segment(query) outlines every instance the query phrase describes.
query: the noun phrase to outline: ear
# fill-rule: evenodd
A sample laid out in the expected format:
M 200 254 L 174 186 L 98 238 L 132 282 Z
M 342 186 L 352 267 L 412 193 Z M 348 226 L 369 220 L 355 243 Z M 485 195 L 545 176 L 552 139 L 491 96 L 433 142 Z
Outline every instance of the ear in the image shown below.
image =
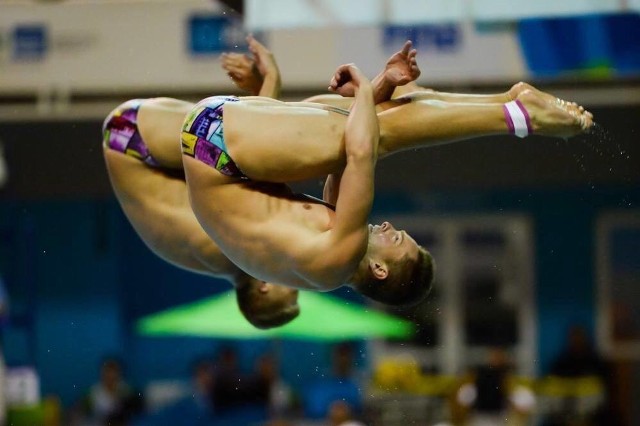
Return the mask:
M 259 291 L 260 293 L 264 294 L 268 293 L 270 288 L 269 284 L 263 281 L 260 282 Z
M 382 280 L 386 279 L 388 275 L 388 268 L 385 262 L 383 262 L 373 259 L 369 259 L 369 267 L 372 273 L 377 279 Z

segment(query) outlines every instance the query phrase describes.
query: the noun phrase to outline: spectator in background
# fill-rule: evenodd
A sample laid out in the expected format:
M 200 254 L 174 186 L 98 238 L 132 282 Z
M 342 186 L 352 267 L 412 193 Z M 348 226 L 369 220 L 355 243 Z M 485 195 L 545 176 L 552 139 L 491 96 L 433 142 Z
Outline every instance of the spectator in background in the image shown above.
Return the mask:
M 214 405 L 216 412 L 216 424 L 225 425 L 237 425 L 262 424 L 267 421 L 269 417 L 271 392 L 275 379 L 277 370 L 270 357 L 264 357 L 258 360 L 255 371 L 251 374 L 245 374 L 239 369 L 238 364 L 237 352 L 232 347 L 226 347 L 221 351 L 215 364 L 213 394 Z
M 329 426 L 364 426 L 364 424 L 354 419 L 354 416 L 351 408 L 349 404 L 343 401 L 335 401 L 330 405 L 329 409 L 327 422 Z
M 283 379 L 280 375 L 277 360 L 272 356 L 268 354 L 262 356 L 257 360 L 256 367 L 256 372 L 252 381 L 255 389 L 256 401 L 266 407 L 271 418 L 281 418 L 289 415 L 292 407 L 292 392 L 291 388 Z
M 176 426 L 180 425 L 191 426 L 204 426 L 216 424 L 214 415 L 215 411 L 212 402 L 211 393 L 215 378 L 213 372 L 213 366 L 209 359 L 197 359 L 192 364 L 190 368 L 191 380 L 191 387 L 190 391 L 187 395 L 173 403 L 153 413 L 147 415 L 135 422 L 135 426 Z
M 513 367 L 509 355 L 505 349 L 500 347 L 495 347 L 490 350 L 487 363 L 478 367 L 464 379 L 451 402 L 452 417 L 454 424 L 463 424 L 473 426 L 485 426 L 508 425 L 516 426 L 529 424 L 529 419 L 535 405 L 535 396 L 531 389 L 522 385 L 516 385 L 511 380 Z
M 604 389 L 604 401 L 588 420 L 584 424 L 614 426 L 620 424 L 619 420 L 620 416 L 613 407 L 611 395 L 614 387 L 608 363 L 598 354 L 585 327 L 578 325 L 573 325 L 568 331 L 564 348 L 552 364 L 549 375 L 574 379 L 589 377 L 595 377 L 599 379 Z M 547 419 L 546 425 L 553 425 L 562 424 L 563 419 Z M 566 413 L 569 417 L 573 417 L 573 413 Z
M 198 405 L 211 408 L 211 394 L 213 387 L 214 380 L 213 367 L 210 361 L 206 360 L 197 360 L 192 367 L 192 374 L 193 396 Z
M 342 343 L 335 346 L 332 353 L 332 370 L 328 377 L 316 381 L 308 385 L 303 395 L 304 401 L 305 414 L 310 417 L 316 419 L 327 418 L 331 404 L 335 401 L 344 401 L 357 416 L 361 413 L 362 405 L 362 397 L 359 384 L 354 369 L 354 351 L 353 346 L 349 343 Z
M 550 374 L 563 377 L 569 377 L 598 376 L 604 378 L 607 376 L 607 368 L 606 363 L 597 353 L 584 327 L 576 325 L 571 327 L 568 331 L 565 346 L 562 351 L 552 364 Z
M 504 418 L 504 414 L 507 408 L 508 398 L 507 380 L 510 374 L 511 368 L 509 357 L 504 349 L 500 348 L 493 348 L 490 352 L 487 364 L 477 368 L 475 382 L 477 390 L 477 397 L 475 403 L 475 410 L 478 424 L 483 424 L 482 418 L 487 420 L 483 423 L 490 424 L 495 424 Z
M 239 370 L 237 355 L 236 351 L 231 347 L 226 347 L 221 350 L 214 365 L 214 371 L 215 379 L 212 394 L 213 404 L 217 411 L 223 412 L 242 405 L 243 399 L 243 387 L 245 379 Z
M 354 349 L 352 345 L 348 343 L 342 343 L 335 346 L 332 355 L 332 368 L 334 377 L 340 380 L 349 380 L 355 377 L 354 367 L 355 365 L 354 353 Z
M 123 370 L 121 362 L 115 358 L 109 357 L 102 362 L 100 372 L 100 380 L 92 386 L 75 411 L 73 420 L 77 424 L 96 426 L 123 426 L 128 425 L 131 419 L 142 411 L 143 403 L 141 396 L 130 385 L 125 382 L 123 375 Z

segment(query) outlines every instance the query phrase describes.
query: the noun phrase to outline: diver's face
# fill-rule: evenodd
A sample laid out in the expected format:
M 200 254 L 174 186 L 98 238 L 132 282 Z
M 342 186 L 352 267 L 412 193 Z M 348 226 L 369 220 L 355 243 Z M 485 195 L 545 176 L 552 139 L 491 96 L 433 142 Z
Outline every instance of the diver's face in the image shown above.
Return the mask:
M 390 261 L 398 261 L 405 257 L 415 260 L 418 256 L 419 247 L 416 241 L 405 231 L 396 229 L 388 222 L 384 222 L 379 225 L 369 225 L 369 255 L 377 256 Z

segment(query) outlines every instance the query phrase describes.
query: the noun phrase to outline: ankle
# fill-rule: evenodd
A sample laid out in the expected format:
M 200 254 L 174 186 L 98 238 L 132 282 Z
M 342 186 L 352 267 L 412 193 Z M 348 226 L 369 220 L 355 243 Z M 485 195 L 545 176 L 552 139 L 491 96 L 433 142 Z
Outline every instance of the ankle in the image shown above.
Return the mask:
M 507 102 L 503 106 L 503 112 L 506 125 L 509 133 L 518 137 L 523 138 L 533 133 L 533 128 L 530 115 L 526 108 L 519 99 Z

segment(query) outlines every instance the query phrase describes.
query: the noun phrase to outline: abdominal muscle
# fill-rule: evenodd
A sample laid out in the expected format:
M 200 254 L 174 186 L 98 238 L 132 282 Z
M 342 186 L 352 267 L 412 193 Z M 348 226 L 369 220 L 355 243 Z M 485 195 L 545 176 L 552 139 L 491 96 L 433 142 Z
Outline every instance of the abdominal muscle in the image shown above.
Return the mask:
M 243 172 L 253 180 L 276 182 L 291 182 L 324 176 L 341 170 L 345 166 L 344 143 L 344 130 L 346 119 L 344 115 L 328 111 L 324 105 L 316 104 L 291 104 L 280 102 L 266 102 L 252 98 L 242 98 L 241 102 L 227 103 L 224 107 L 224 133 L 229 155 Z

